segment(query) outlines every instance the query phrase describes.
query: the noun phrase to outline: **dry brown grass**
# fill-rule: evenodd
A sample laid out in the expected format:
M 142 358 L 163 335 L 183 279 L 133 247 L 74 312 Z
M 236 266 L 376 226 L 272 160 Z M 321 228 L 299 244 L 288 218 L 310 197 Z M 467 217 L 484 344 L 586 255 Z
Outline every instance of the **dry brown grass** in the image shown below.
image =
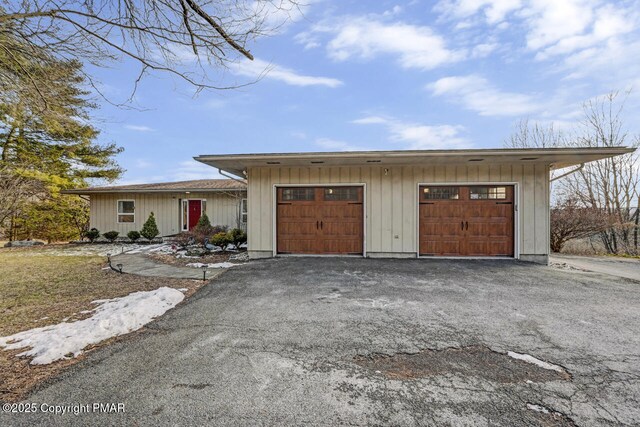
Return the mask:
M 190 296 L 202 285 L 203 281 L 146 277 L 118 273 L 103 269 L 106 260 L 102 257 L 88 256 L 53 256 L 38 248 L 28 250 L 0 249 L 0 336 L 7 336 L 27 329 L 55 324 L 67 319 L 71 321 L 81 319 L 81 311 L 95 309 L 94 300 L 120 297 L 136 291 L 152 290 L 164 286 L 175 288 L 187 288 L 186 296 Z M 14 357 L 23 350 L 7 351 L 0 349 L 0 401 L 14 401 L 22 399 L 34 386 L 82 358 L 61 361 L 46 365 L 30 365 L 30 359 Z

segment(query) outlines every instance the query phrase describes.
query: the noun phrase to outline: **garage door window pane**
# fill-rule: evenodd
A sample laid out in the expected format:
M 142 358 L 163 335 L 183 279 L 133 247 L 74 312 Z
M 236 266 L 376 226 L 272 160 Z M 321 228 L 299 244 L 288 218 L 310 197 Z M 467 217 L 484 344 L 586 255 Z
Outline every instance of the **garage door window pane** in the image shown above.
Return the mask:
M 470 187 L 470 199 L 474 200 L 489 199 L 506 199 L 506 187 L 498 186 L 481 186 L 476 187 Z
M 315 192 L 315 188 L 286 188 L 282 190 L 282 201 L 310 201 L 314 200 Z
M 332 187 L 324 189 L 324 201 L 358 201 L 358 189 L 353 187 Z
M 459 199 L 459 187 L 423 187 L 423 198 L 427 200 L 455 200 Z

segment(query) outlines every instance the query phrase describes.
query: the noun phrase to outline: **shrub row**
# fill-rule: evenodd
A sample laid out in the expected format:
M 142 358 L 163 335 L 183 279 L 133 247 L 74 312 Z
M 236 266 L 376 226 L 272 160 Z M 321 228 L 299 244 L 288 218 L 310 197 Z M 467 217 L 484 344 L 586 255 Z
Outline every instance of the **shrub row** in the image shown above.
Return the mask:
M 138 231 L 133 230 L 128 232 L 127 236 L 132 242 L 136 242 L 141 237 L 143 237 L 150 241 L 152 240 L 160 234 L 155 219 L 154 213 L 152 211 L 149 217 L 143 225 L 142 230 Z M 84 233 L 84 237 L 88 238 L 90 242 L 94 242 L 100 235 L 100 230 L 93 228 Z M 113 230 L 101 234 L 104 238 L 111 242 L 114 242 L 120 236 L 118 231 Z
M 216 225 L 216 226 L 211 225 L 210 221 L 207 215 L 203 214 L 192 231 L 188 232 L 183 232 L 176 236 L 174 240 L 176 244 L 185 247 L 191 244 L 205 245 L 208 243 L 219 248 L 224 251 L 231 244 L 238 248 L 247 241 L 247 233 L 241 229 L 235 228 L 230 230 L 225 226 Z

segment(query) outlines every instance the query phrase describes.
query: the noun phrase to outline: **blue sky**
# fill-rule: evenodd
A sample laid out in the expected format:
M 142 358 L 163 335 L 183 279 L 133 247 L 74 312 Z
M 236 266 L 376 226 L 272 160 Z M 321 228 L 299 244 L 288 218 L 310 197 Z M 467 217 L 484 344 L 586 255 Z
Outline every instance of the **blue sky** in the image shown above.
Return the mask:
M 208 70 L 216 84 L 248 83 L 268 67 L 270 71 L 257 83 L 237 90 L 195 93 L 191 86 L 162 72 L 149 75 L 136 90 L 134 109 L 124 109 L 105 104 L 95 113 L 103 142 L 115 142 L 126 149 L 117 160 L 127 170 L 119 183 L 154 182 L 218 177 L 214 170 L 191 159 L 200 154 L 311 151 L 480 148 L 501 147 L 517 121 L 526 118 L 570 130 L 580 118 L 582 101 L 616 90 L 634 89 L 626 103 L 627 124 L 632 132 L 639 131 L 640 93 L 640 5 L 638 1 L 558 0 L 506 0 L 376 1 L 308 1 L 301 13 L 291 11 L 289 21 L 272 34 L 248 46 L 257 59 L 253 63 L 242 61 L 225 71 Z M 110 64 L 110 68 L 94 70 L 110 100 L 121 101 L 128 97 L 139 65 L 126 61 Z M 267 18 L 279 24 L 285 15 L 274 12 Z

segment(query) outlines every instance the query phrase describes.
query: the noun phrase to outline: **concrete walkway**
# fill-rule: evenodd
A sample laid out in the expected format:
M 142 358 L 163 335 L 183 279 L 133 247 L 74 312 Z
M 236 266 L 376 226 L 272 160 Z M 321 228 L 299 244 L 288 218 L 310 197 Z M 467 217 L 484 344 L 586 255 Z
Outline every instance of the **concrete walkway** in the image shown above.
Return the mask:
M 579 269 L 640 281 L 640 260 L 619 257 L 607 256 L 583 256 L 559 254 L 554 254 L 550 256 L 551 263 L 565 263 L 570 266 Z
M 147 257 L 143 254 L 138 253 L 134 254 L 123 253 L 112 257 L 112 264 L 114 267 L 119 263 L 123 265 L 123 272 L 133 274 L 144 276 L 177 278 L 184 279 L 203 279 L 203 272 L 201 268 L 185 267 L 180 267 L 156 262 Z M 207 280 L 212 279 L 225 270 L 220 269 L 208 269 L 206 276 Z

